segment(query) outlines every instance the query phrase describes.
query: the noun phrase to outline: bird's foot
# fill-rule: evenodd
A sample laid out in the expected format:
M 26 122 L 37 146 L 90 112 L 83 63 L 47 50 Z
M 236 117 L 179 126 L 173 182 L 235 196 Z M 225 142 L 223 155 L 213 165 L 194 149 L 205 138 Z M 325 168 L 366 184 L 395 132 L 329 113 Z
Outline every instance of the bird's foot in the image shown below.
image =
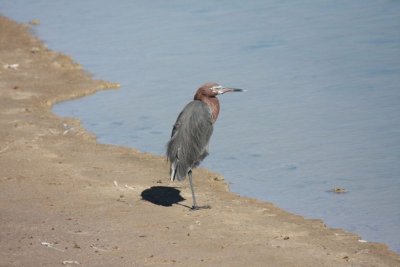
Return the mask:
M 192 206 L 191 210 L 193 211 L 203 209 L 211 209 L 211 206 L 209 205 L 198 206 L 196 205 L 197 206 Z

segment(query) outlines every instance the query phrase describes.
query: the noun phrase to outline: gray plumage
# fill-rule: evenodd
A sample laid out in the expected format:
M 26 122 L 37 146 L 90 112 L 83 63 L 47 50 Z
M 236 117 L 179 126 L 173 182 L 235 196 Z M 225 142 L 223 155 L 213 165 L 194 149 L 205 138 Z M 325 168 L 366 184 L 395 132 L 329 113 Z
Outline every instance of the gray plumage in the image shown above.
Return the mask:
M 213 130 L 213 125 L 218 118 L 219 110 L 219 101 L 216 95 L 221 95 L 228 92 L 239 92 L 244 91 L 241 89 L 224 87 L 216 83 L 206 83 L 197 90 L 193 101 L 186 105 L 178 117 L 173 128 L 170 141 L 167 144 L 167 157 L 170 163 L 170 177 L 173 182 L 176 178 L 180 181 L 184 180 L 188 175 L 189 182 L 192 193 L 193 203 L 192 209 L 208 208 L 211 206 L 197 206 L 192 177 L 192 169 L 198 166 L 203 159 L 208 155 L 208 146 Z
M 187 105 L 179 115 L 173 128 L 170 140 L 167 145 L 167 157 L 171 164 L 171 168 L 170 173 L 172 182 L 175 178 L 180 181 L 184 180 L 191 169 L 195 168 L 208 154 L 208 144 L 213 131 L 213 127 L 211 111 L 207 104 L 198 100 L 194 100 Z

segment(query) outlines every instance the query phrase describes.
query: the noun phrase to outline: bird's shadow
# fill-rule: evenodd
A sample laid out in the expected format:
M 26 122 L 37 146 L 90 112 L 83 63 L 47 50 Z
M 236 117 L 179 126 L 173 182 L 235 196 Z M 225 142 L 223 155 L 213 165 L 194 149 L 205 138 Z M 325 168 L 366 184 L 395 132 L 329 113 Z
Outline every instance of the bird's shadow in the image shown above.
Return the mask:
M 177 189 L 173 187 L 159 186 L 153 186 L 149 188 L 142 191 L 141 196 L 143 200 L 153 203 L 153 204 L 168 207 L 174 205 L 172 204 L 176 204 L 190 208 L 191 207 L 178 203 L 186 200 L 180 194 L 180 190 Z

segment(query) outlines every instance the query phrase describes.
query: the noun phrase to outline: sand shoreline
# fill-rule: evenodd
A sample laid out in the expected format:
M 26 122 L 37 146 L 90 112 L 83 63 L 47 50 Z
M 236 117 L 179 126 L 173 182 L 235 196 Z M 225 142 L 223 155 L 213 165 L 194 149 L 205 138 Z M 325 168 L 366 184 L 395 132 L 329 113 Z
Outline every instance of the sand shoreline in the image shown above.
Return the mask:
M 220 177 L 203 169 L 196 170 L 196 177 L 204 177 L 194 182 L 198 188 L 199 202 L 212 205 L 212 209 L 192 212 L 185 207 L 191 205 L 190 191 L 186 183 L 168 183 L 168 167 L 164 158 L 139 152 L 128 148 L 98 144 L 94 136 L 81 127 L 77 119 L 56 117 L 51 111 L 51 106 L 57 102 L 87 95 L 115 85 L 104 81 L 94 80 L 67 56 L 48 50 L 45 45 L 29 32 L 29 26 L 19 24 L 0 16 L 0 220 L 1 224 L 0 243 L 0 266 L 73 266 L 79 264 L 85 266 L 286 266 L 400 266 L 400 256 L 382 244 L 360 242 L 358 236 L 339 229 L 329 229 L 320 220 L 308 220 L 284 211 L 271 204 L 239 196 L 229 192 L 225 183 Z

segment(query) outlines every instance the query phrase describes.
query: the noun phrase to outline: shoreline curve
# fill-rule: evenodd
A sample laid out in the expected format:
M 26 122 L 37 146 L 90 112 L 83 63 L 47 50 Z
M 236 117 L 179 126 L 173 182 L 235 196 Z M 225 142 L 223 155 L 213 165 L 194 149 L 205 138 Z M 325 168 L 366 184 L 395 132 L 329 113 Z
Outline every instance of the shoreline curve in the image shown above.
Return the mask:
M 356 235 L 343 230 L 329 228 L 320 220 L 310 220 L 287 212 L 269 203 L 241 196 L 230 192 L 223 178 L 203 168 L 197 169 L 195 177 L 204 177 L 195 181 L 200 202 L 210 204 L 212 209 L 193 212 L 186 207 L 191 204 L 190 191 L 187 183 L 169 183 L 167 162 L 164 158 L 124 147 L 96 143 L 96 137 L 81 126 L 78 119 L 57 117 L 50 109 L 55 103 L 88 95 L 100 90 L 118 87 L 113 83 L 93 79 L 80 65 L 64 54 L 49 50 L 40 40 L 31 33 L 31 26 L 20 24 L 0 15 L 0 221 L 1 225 L 0 257 L 4 266 L 82 265 L 89 266 L 229 266 L 400 266 L 400 256 L 383 244 L 363 241 Z

